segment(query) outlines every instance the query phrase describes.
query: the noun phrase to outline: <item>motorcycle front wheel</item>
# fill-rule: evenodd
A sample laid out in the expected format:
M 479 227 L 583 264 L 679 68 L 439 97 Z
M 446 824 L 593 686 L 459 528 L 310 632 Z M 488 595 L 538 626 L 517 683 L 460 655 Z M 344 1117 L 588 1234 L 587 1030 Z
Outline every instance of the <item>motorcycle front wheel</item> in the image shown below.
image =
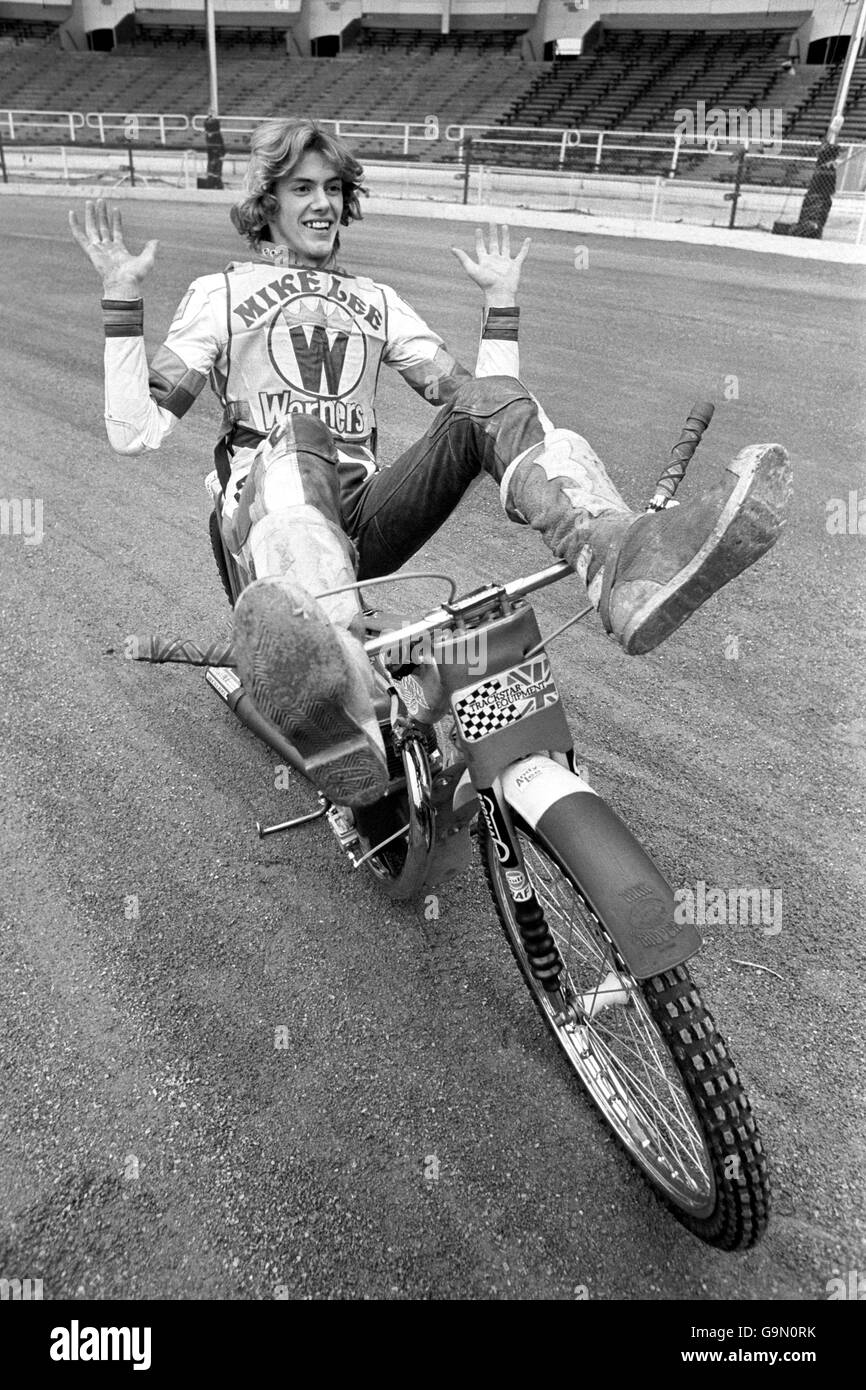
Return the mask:
M 569 866 L 569 846 L 545 840 L 515 814 L 514 823 L 529 876 L 564 965 L 559 992 L 551 994 L 533 977 L 502 868 L 484 823 L 478 828 L 484 868 L 500 923 L 535 1002 L 563 1054 L 602 1116 L 664 1203 L 687 1229 L 707 1244 L 728 1251 L 750 1248 L 766 1229 L 769 1206 L 767 1167 L 760 1135 L 736 1067 L 685 965 L 640 981 L 631 975 L 603 922 L 589 908 L 576 871 Z

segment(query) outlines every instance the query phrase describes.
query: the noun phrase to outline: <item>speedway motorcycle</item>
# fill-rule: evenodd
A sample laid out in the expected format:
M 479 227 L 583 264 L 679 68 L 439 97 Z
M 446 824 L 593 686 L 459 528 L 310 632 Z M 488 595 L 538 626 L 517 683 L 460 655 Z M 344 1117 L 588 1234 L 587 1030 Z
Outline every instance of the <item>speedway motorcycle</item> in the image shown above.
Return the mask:
M 423 576 L 406 574 L 363 583 L 368 654 L 378 680 L 377 711 L 388 756 L 390 783 L 380 802 L 362 809 L 334 805 L 320 793 L 317 811 L 259 831 L 260 836 L 284 833 L 317 818 L 326 820 L 352 865 L 373 875 L 384 892 L 400 900 L 426 893 L 480 861 L 505 938 L 549 1032 L 606 1123 L 674 1216 L 701 1241 L 729 1252 L 753 1246 L 768 1225 L 769 1186 L 762 1140 L 736 1067 L 686 964 L 702 945 L 694 926 L 675 922 L 673 890 L 627 827 L 578 771 L 573 741 L 546 649 L 555 636 L 592 610 L 587 608 L 543 640 L 529 597 L 574 573 L 560 562 L 511 583 L 491 583 L 458 598 L 452 579 L 448 601 L 418 620 L 376 610 L 368 596 L 376 584 Z M 207 682 L 226 705 L 282 759 L 304 776 L 304 763 L 280 730 L 257 710 L 236 676 L 229 644 L 203 650 L 182 639 L 137 638 L 137 659 L 205 666 Z M 714 408 L 695 406 L 647 509 L 669 506 Z M 242 588 L 239 572 L 221 537 L 221 485 L 211 473 L 211 540 L 226 594 L 233 605 Z

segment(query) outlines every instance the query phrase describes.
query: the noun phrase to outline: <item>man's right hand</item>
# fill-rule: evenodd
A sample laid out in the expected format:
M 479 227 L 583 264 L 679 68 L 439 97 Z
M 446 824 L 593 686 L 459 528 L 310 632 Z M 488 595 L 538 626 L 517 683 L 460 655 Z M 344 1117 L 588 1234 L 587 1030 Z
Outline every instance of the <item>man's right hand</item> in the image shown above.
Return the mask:
M 138 256 L 133 256 L 124 244 L 120 211 L 116 208 L 109 210 L 104 200 L 100 199 L 95 202 L 88 200 L 85 204 L 85 227 L 82 233 L 75 212 L 69 212 L 70 227 L 73 237 L 102 277 L 104 297 L 110 299 L 137 299 L 141 297 L 141 284 L 153 266 L 158 241 L 150 240 Z

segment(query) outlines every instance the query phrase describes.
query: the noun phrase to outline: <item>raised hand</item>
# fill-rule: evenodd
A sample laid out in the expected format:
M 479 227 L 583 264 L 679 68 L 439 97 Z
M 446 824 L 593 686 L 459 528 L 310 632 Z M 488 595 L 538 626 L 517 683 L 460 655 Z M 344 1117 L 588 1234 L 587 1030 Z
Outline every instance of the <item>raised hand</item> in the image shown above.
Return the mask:
M 510 251 L 510 230 L 508 226 L 491 223 L 489 229 L 489 245 L 485 245 L 484 234 L 480 228 L 476 230 L 476 261 L 472 260 L 468 254 L 458 247 L 451 248 L 467 275 L 484 291 L 485 301 L 489 307 L 509 307 L 515 304 L 522 266 L 530 248 L 531 238 L 525 238 L 519 251 L 513 258 Z
M 135 256 L 126 248 L 123 238 L 120 209 L 109 210 L 104 200 L 100 199 L 95 202 L 88 200 L 85 204 L 85 225 L 83 233 L 75 213 L 69 212 L 69 223 L 73 237 L 102 277 L 105 298 L 140 298 L 142 282 L 153 266 L 158 241 L 148 241 L 142 251 Z

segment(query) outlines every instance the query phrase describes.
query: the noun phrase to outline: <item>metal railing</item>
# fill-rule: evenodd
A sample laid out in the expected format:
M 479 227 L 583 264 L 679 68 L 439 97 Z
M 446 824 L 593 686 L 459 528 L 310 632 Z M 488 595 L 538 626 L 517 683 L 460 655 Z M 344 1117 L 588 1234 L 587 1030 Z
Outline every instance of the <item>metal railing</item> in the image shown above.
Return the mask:
M 505 147 L 544 148 L 557 149 L 557 167 L 562 167 L 568 150 L 579 148 L 586 133 L 576 128 L 511 127 L 465 124 L 449 124 L 444 130 L 445 139 L 464 147 L 468 138 L 472 145 L 499 145 Z M 530 139 L 520 138 L 530 134 Z
M 765 183 L 802 188 L 809 181 L 821 140 L 741 140 L 705 134 L 547 127 L 510 127 L 465 123 L 444 124 L 433 114 L 422 121 L 376 121 L 339 118 L 321 120 L 321 124 L 349 143 L 369 147 L 365 157 L 373 157 L 377 146 L 391 146 L 393 154 L 425 158 L 419 147 L 438 145 L 436 156 L 447 161 L 449 147 L 462 160 L 466 185 L 471 164 L 529 166 L 534 171 L 579 171 L 595 175 L 662 176 L 670 180 L 739 185 Z M 206 116 L 166 112 L 0 110 L 0 140 L 13 145 L 49 132 L 56 141 L 58 130 L 68 143 L 122 143 L 142 149 L 177 145 L 184 136 L 203 140 Z M 866 144 L 847 142 L 839 146 L 837 192 L 860 191 L 866 183 Z M 265 116 L 228 114 L 220 118 L 223 136 L 239 150 Z
M 413 158 L 395 160 L 388 156 L 364 160 L 371 187 L 382 198 L 413 201 L 418 205 L 462 202 L 543 212 L 589 214 L 595 217 L 704 226 L 721 226 L 770 231 L 776 221 L 792 224 L 804 199 L 804 190 L 790 185 L 750 184 L 702 180 L 649 173 L 640 175 L 572 169 L 532 168 L 474 161 L 467 167 Z M 32 185 L 60 180 L 69 186 L 117 188 L 125 184 L 147 188 L 193 189 L 206 169 L 206 150 L 137 145 L 131 140 L 113 144 L 0 142 L 0 181 Z M 866 190 L 834 194 L 823 240 L 863 244 L 866 230 Z M 225 155 L 223 175 L 225 189 L 240 190 L 248 157 L 240 150 Z
M 35 130 L 61 129 L 67 133 L 70 140 L 74 142 L 76 137 L 75 132 L 86 124 L 84 116 L 81 112 L 16 110 L 7 108 L 0 108 L 0 136 L 13 141 Z
M 464 148 L 468 139 L 472 148 L 499 149 L 505 154 L 517 150 L 556 150 L 556 168 L 577 162 L 578 154 L 586 157 L 587 168 L 596 173 L 603 172 L 612 155 L 665 155 L 667 177 L 675 178 L 682 159 L 688 156 L 703 158 L 717 156 L 735 161 L 742 150 L 746 161 L 762 160 L 782 164 L 800 164 L 813 161 L 823 142 L 819 140 L 744 140 L 707 135 L 687 135 L 680 132 L 648 132 L 578 128 L 511 127 L 450 123 L 444 130 L 445 139 Z M 839 164 L 845 165 L 866 149 L 862 143 L 850 142 L 839 145 Z
M 430 116 L 422 122 L 369 121 L 344 118 L 336 119 L 317 119 L 317 123 L 332 130 L 335 136 L 350 142 L 367 140 L 394 141 L 399 143 L 404 154 L 408 154 L 412 142 L 430 142 L 441 138 L 438 117 Z M 220 115 L 220 126 L 224 137 L 237 136 L 249 136 L 268 116 Z M 204 134 L 205 115 L 195 115 L 191 122 L 192 130 Z
M 101 144 L 106 142 L 106 137 L 119 132 L 125 140 L 138 140 L 148 134 L 157 134 L 160 144 L 167 145 L 166 134 L 187 131 L 190 125 L 189 117 L 181 113 L 129 112 L 88 112 L 84 120 L 87 127 L 98 131 Z

